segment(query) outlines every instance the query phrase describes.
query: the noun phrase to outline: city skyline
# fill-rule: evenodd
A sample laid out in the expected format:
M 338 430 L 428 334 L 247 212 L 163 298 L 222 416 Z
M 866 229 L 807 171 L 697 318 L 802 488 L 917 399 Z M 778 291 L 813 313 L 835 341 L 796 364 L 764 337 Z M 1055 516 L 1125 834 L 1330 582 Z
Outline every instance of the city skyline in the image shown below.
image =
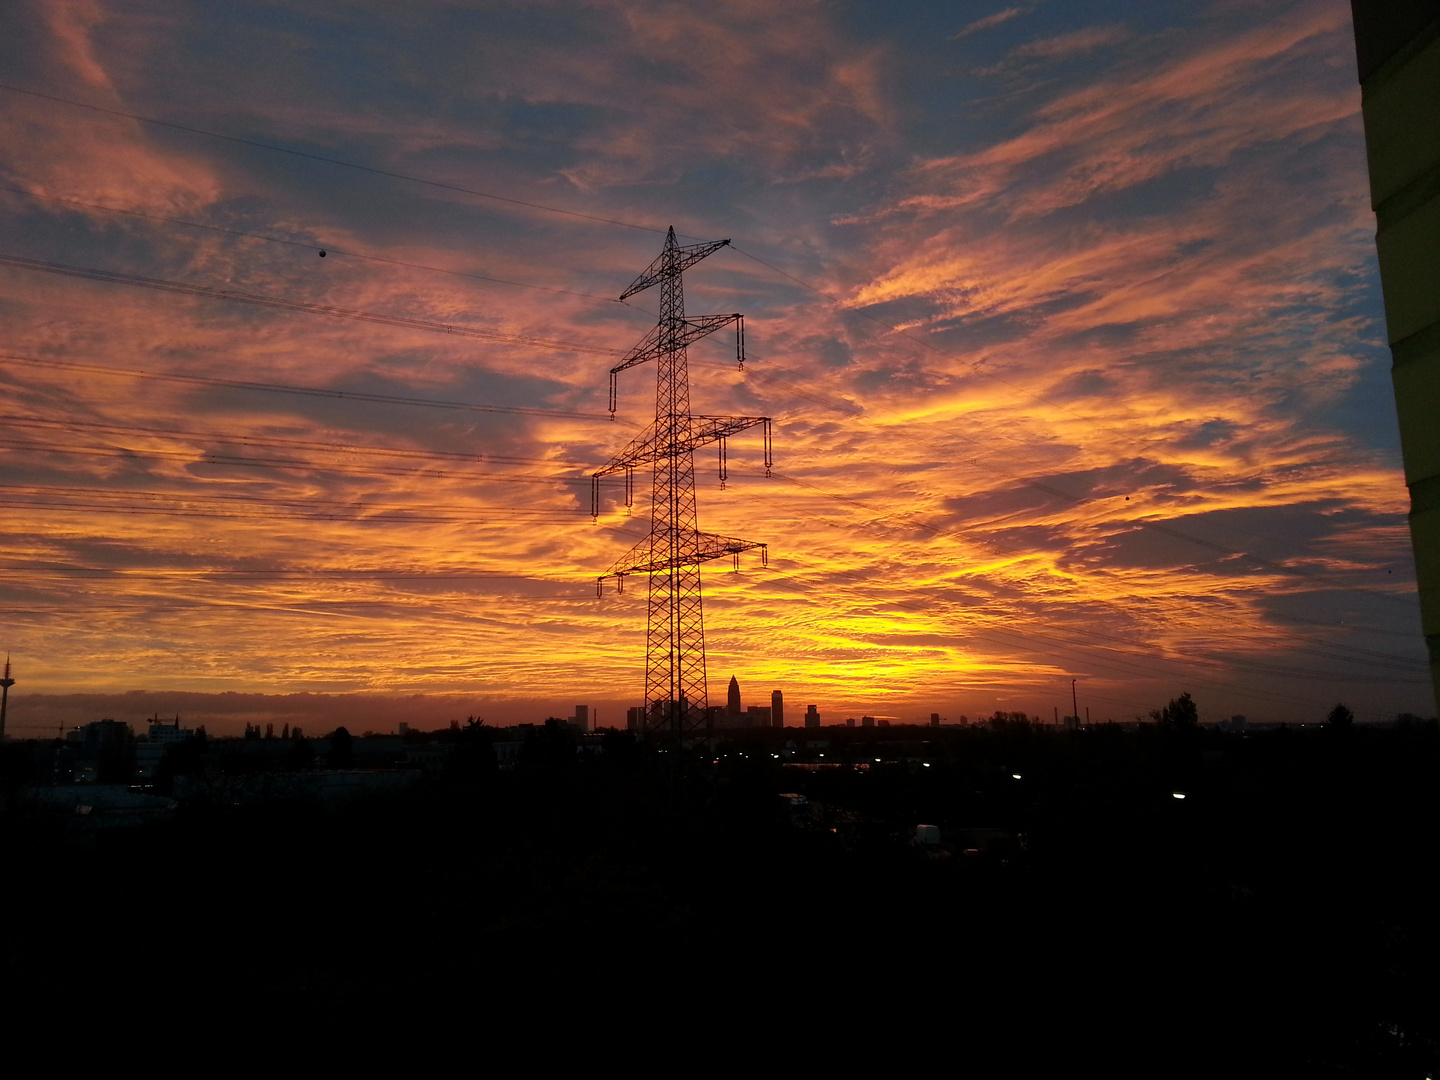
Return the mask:
M 1097 717 L 1134 718 L 1188 689 L 1207 718 L 1321 719 L 1341 699 L 1364 721 L 1434 711 L 1419 624 L 1375 257 L 1348 5 L 970 5 L 898 14 L 879 4 L 816 6 L 601 4 L 570 11 L 270 7 L 216 16 L 197 6 L 15 4 L 0 57 L 6 324 L 0 647 L 14 656 L 13 732 L 30 697 L 149 690 L 162 714 L 165 694 L 428 694 L 508 724 L 588 700 L 616 723 L 644 690 L 644 582 L 596 598 L 593 579 L 644 533 L 645 491 L 628 518 L 615 481 L 592 527 L 588 478 L 650 419 L 654 383 L 622 380 L 616 424 L 607 420 L 607 372 L 656 317 L 617 298 L 672 224 L 683 241 L 734 239 L 685 279 L 693 311 L 745 311 L 748 361 L 740 373 L 725 332 L 690 349 L 696 413 L 775 416 L 775 476 L 765 478 L 758 439 L 731 442 L 724 493 L 711 455 L 695 460 L 707 531 L 767 541 L 770 564 L 704 568 L 710 705 L 721 704 L 725 679 L 784 692 L 792 727 L 812 701 L 830 718 L 1067 711 L 1072 678 Z M 167 282 L 291 303 L 291 309 L 176 292 Z

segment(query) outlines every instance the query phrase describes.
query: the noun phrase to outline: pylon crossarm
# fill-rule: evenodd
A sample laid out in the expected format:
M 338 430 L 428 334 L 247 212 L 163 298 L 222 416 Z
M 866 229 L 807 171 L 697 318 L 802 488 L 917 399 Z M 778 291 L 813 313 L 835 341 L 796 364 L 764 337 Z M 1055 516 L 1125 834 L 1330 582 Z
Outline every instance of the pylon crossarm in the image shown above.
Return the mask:
M 667 238 L 666 247 L 620 296 L 622 301 L 661 282 L 667 278 L 674 277 L 722 247 L 727 246 L 731 240 L 720 240 L 685 246 L 675 245 L 673 227 Z
M 732 313 L 684 319 L 673 336 L 663 333 L 667 329 L 662 325 L 658 325 L 627 353 L 620 363 L 610 370 L 611 375 L 656 358 L 666 352 L 685 347 L 694 342 L 733 322 L 739 322 L 743 317 L 738 313 Z
M 745 551 L 767 548 L 766 544 L 714 534 L 696 533 L 693 544 L 687 542 L 678 554 L 672 558 L 668 546 L 651 534 L 637 544 L 608 569 L 601 579 L 641 573 L 652 573 L 684 567 L 739 554 Z
M 690 452 L 721 439 L 728 438 L 746 429 L 768 423 L 770 418 L 757 417 L 690 416 L 686 418 L 688 430 L 671 443 L 667 432 L 659 438 L 654 424 L 633 440 L 606 465 L 592 475 L 597 478 L 627 469 L 632 469 L 669 457 Z

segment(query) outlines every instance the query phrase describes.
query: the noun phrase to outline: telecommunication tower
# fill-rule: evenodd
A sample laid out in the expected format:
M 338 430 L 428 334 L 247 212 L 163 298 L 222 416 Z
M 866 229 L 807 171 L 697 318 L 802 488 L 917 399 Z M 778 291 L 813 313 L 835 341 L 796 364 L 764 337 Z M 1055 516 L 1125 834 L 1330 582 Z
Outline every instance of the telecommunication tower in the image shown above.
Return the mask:
M 3 742 L 5 731 L 5 719 L 8 702 L 8 689 L 16 682 L 11 676 L 11 665 L 9 656 L 7 655 L 3 678 L 0 678 L 0 742 Z
M 684 311 L 682 272 L 730 242 L 726 240 L 679 246 L 672 226 L 659 257 L 620 295 L 622 301 L 653 286 L 660 286 L 659 322 L 610 372 L 609 410 L 614 417 L 618 373 L 653 359 L 658 364 L 655 422 L 592 476 L 592 516 L 599 518 L 601 477 L 618 472 L 625 474 L 625 506 L 633 506 L 635 468 L 653 466 L 651 531 L 597 579 L 597 594 L 608 576 L 616 578 L 620 591 L 628 574 L 646 573 L 650 576 L 643 736 L 671 736 L 675 742 L 709 731 L 700 571 L 701 563 L 730 555 L 738 567 L 739 553 L 757 548 L 766 556 L 766 544 L 698 531 L 693 451 L 712 442 L 718 444 L 719 475 L 723 486 L 726 476 L 726 439 L 756 425 L 763 428 L 766 476 L 771 466 L 771 417 L 691 415 L 686 346 L 733 322 L 736 326 L 736 360 L 742 369 L 745 361 L 743 319 L 739 313 L 686 318 Z

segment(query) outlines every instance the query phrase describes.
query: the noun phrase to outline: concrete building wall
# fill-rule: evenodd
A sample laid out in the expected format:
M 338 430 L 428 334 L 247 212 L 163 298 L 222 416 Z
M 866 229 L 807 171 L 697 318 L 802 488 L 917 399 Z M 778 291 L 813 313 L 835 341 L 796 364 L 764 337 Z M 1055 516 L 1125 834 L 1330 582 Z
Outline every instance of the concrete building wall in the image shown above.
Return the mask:
M 1377 245 L 1405 470 L 1412 506 L 1410 519 L 1422 613 L 1437 703 L 1440 709 L 1440 0 L 1352 0 L 1372 202 L 1377 222 Z

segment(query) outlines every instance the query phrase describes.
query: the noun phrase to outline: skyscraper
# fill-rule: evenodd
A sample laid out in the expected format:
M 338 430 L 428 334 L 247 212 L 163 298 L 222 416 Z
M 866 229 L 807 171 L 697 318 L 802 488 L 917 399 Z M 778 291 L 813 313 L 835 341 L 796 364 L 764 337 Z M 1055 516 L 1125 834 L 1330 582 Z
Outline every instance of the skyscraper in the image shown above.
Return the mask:
M 783 728 L 784 724 L 783 713 L 783 696 L 781 690 L 774 690 L 771 696 L 771 710 L 772 726 L 776 728 Z
M 727 704 L 727 713 L 732 716 L 737 716 L 742 713 L 741 696 L 737 678 L 733 674 L 728 687 Z

